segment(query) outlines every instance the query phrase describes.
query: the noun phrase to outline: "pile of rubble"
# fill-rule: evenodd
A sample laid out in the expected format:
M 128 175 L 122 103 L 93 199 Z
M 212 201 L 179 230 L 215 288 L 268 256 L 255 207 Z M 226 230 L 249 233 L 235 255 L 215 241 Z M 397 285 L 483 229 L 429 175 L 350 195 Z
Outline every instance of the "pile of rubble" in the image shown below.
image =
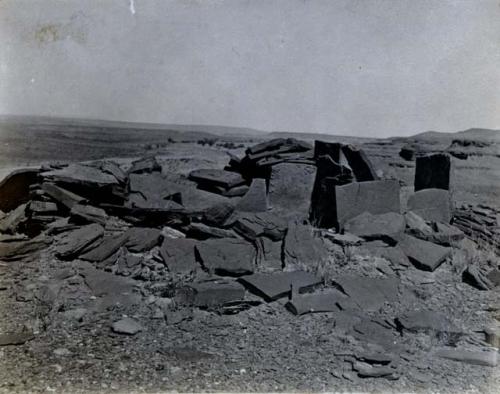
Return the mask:
M 362 150 L 350 145 L 316 141 L 314 146 L 292 139 L 276 139 L 248 148 L 243 158 L 232 157 L 226 169 L 198 169 L 185 176 L 171 172 L 154 157 L 146 157 L 126 166 L 107 160 L 16 171 L 0 183 L 0 251 L 0 260 L 13 261 L 36 256 L 35 252 L 46 250 L 59 261 L 77 261 L 77 272 L 96 298 L 111 293 L 134 298 L 132 282 L 146 281 L 152 294 L 158 295 L 155 313 L 173 324 L 184 319 L 186 309 L 199 308 L 222 314 L 236 314 L 260 304 L 283 300 L 286 308 L 295 315 L 322 312 L 335 313 L 336 327 L 354 337 L 378 346 L 378 352 L 358 354 L 351 362 L 359 377 L 383 377 L 396 380 L 400 375 L 393 353 L 397 352 L 399 338 L 414 332 L 442 332 L 459 337 L 463 334 L 438 310 L 425 308 L 403 313 L 409 274 L 424 277 L 452 258 L 453 252 L 478 225 L 489 243 L 498 233 L 498 224 L 484 208 L 463 207 L 455 212 L 453 201 L 453 169 L 450 157 L 442 153 L 416 158 L 415 190 L 404 204 L 400 204 L 400 186 L 397 180 L 381 179 Z M 498 263 L 476 269 L 464 266 L 463 280 L 480 288 L 490 289 L 500 284 Z M 489 349 L 478 355 L 475 351 L 448 346 L 440 349 L 439 357 L 496 366 L 496 351 Z M 352 252 L 385 262 L 371 265 L 365 275 L 348 260 Z M 136 334 L 141 327 L 131 318 L 113 323 L 114 332 Z M 377 315 L 385 306 L 398 304 L 399 312 L 390 319 Z M 487 276 L 488 285 L 478 285 Z

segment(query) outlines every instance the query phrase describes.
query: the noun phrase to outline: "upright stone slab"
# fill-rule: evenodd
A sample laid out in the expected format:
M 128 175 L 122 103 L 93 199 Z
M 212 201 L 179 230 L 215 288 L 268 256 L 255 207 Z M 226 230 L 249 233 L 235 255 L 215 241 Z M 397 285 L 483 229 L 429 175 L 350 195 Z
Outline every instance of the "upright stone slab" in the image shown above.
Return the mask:
M 374 168 L 372 164 L 363 150 L 354 146 L 350 145 L 342 145 L 342 151 L 348 161 L 349 165 L 353 172 L 357 181 L 360 182 L 377 180 L 379 179 Z
M 400 201 L 399 194 L 400 188 L 397 180 L 387 180 L 360 182 L 354 182 L 349 184 L 338 186 L 329 178 L 325 178 L 322 185 L 321 196 L 311 207 L 310 218 L 311 222 L 318 227 L 329 228 L 333 227 L 342 228 L 346 221 L 359 215 L 364 212 L 375 214 L 381 214 L 389 212 L 393 212 L 400 213 Z
M 307 218 L 316 174 L 316 167 L 311 165 L 291 163 L 283 163 L 273 166 L 269 183 L 269 201 L 274 213 L 283 215 L 290 219 L 294 218 L 301 219 Z
M 426 189 L 436 189 L 451 190 L 452 167 L 451 158 L 448 154 L 439 153 L 437 154 L 422 156 L 416 158 L 415 177 L 414 185 L 415 187 L 415 191 Z
M 21 170 L 17 170 L 12 172 L 0 181 L 0 211 L 8 212 L 14 209 L 20 205 L 29 201 L 30 197 L 30 186 L 36 183 L 38 179 L 39 170 L 35 169 L 23 169 Z
M 220 275 L 238 276 L 253 273 L 255 266 L 255 259 L 256 255 L 255 248 L 249 243 L 243 240 L 230 238 L 224 239 L 211 239 L 197 243 L 196 246 L 197 258 L 205 269 L 213 273 Z
M 243 212 L 263 212 L 267 211 L 268 207 L 268 201 L 266 183 L 265 179 L 253 179 L 251 186 L 247 192 L 237 204 L 236 209 Z
M 425 189 L 417 192 L 410 196 L 408 200 L 407 207 L 408 211 L 412 211 L 427 221 L 437 222 L 450 223 L 452 216 L 452 203 L 450 194 L 447 190 L 437 189 Z

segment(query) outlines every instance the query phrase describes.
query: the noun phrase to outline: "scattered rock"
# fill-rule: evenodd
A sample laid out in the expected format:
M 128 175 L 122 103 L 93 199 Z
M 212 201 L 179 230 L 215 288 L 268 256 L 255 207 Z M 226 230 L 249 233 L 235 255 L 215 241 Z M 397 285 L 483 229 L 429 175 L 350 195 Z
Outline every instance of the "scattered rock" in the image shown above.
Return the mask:
M 192 223 L 185 229 L 187 238 L 192 238 L 200 240 L 205 240 L 211 238 L 238 238 L 235 232 L 231 230 L 222 229 L 215 227 L 208 226 L 204 224 L 200 223 Z
M 15 333 L 10 333 L 0 334 L 0 346 L 17 345 L 21 345 L 25 343 L 34 339 L 35 337 L 33 333 L 31 332 L 13 332 Z
M 257 258 L 257 265 L 261 271 L 268 271 L 281 270 L 283 265 L 281 257 L 282 251 L 282 242 L 277 242 L 270 239 L 266 237 L 258 237 L 255 242 L 258 251 Z
M 49 195 L 53 199 L 57 202 L 69 210 L 77 204 L 82 204 L 87 201 L 85 198 L 63 188 L 53 184 L 44 182 L 41 187 L 43 191 Z
M 26 212 L 27 204 L 22 204 L 7 214 L 4 218 L 0 219 L 0 233 L 5 233 L 14 234 L 17 230 L 20 225 L 27 220 Z
M 364 240 L 356 235 L 349 233 L 340 234 L 332 231 L 324 231 L 323 235 L 334 243 L 343 246 L 351 246 L 360 245 L 363 241 Z
M 428 271 L 434 271 L 451 253 L 451 249 L 449 248 L 434 244 L 408 235 L 404 235 L 399 242 L 398 245 L 410 260 L 417 268 Z
M 239 173 L 216 169 L 200 169 L 192 171 L 189 175 L 189 179 L 190 179 L 198 183 L 198 185 L 203 187 L 210 188 L 214 186 L 219 186 L 227 190 L 244 184 L 247 182 Z
M 34 238 L 23 241 L 19 241 L 5 242 L 0 243 L 0 260 L 10 261 L 21 260 L 28 257 L 37 252 L 45 248 L 52 242 L 52 238 L 45 236 L 43 234 Z
M 444 347 L 436 350 L 435 354 L 439 357 L 452 360 L 463 362 L 469 364 L 493 367 L 497 366 L 498 356 L 498 351 L 495 349 L 483 349 L 473 350 L 450 347 Z
M 263 213 L 239 213 L 232 219 L 232 228 L 245 239 L 253 241 L 260 236 L 265 236 L 275 241 L 282 240 L 285 236 L 286 231 L 288 226 L 286 220 L 282 217 L 270 212 Z
M 224 203 L 215 204 L 204 211 L 202 220 L 205 224 L 216 226 L 223 226 L 227 220 L 232 214 L 234 210 L 234 205 L 225 201 Z
M 312 288 L 322 283 L 322 280 L 313 274 L 303 271 L 294 271 L 290 272 L 258 273 L 240 278 L 240 282 L 244 284 L 249 289 L 269 302 L 285 297 L 289 295 L 292 287 L 299 292 Z
M 448 317 L 439 312 L 430 310 L 417 310 L 419 311 L 409 312 L 396 318 L 395 321 L 400 330 L 404 329 L 411 332 L 415 332 L 424 331 L 424 332 L 433 331 L 440 333 L 457 333 L 459 329 L 454 326 Z
M 83 260 L 95 262 L 101 262 L 111 256 L 119 250 L 126 242 L 127 238 L 125 234 L 119 234 L 121 235 L 108 236 L 103 238 L 102 242 L 96 247 L 79 256 Z
M 112 330 L 116 333 L 130 335 L 134 335 L 142 331 L 143 327 L 135 320 L 131 318 L 127 317 L 113 323 L 112 326 Z

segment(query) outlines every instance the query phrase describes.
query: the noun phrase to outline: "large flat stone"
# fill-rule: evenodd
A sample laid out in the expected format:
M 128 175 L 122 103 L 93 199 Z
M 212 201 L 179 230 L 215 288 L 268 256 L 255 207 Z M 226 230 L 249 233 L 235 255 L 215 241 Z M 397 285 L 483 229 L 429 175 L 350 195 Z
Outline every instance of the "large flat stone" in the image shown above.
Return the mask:
M 496 366 L 498 362 L 498 350 L 489 348 L 487 349 L 480 349 L 476 350 L 455 348 L 453 347 L 443 347 L 437 349 L 435 353 L 438 357 L 444 358 L 469 364 L 476 365 L 492 367 Z
M 449 318 L 440 312 L 429 310 L 419 310 L 417 311 L 408 312 L 400 316 L 395 319 L 396 323 L 400 328 L 411 332 L 430 331 L 445 333 L 455 333 L 459 330 L 454 326 Z
M 308 217 L 312 193 L 314 186 L 316 171 L 316 167 L 310 165 L 291 163 L 283 163 L 273 166 L 271 173 L 269 184 L 269 202 L 274 212 L 285 217 L 290 218 L 304 219 Z
M 449 248 L 434 244 L 408 235 L 404 235 L 399 242 L 398 245 L 408 257 L 413 264 L 418 268 L 427 271 L 434 271 L 451 253 L 451 249 Z
M 98 246 L 83 254 L 79 257 L 83 260 L 95 262 L 101 262 L 111 256 L 115 253 L 126 243 L 127 239 L 125 234 L 119 234 L 121 235 L 106 236 Z
M 452 202 L 451 197 L 448 191 L 439 189 L 424 189 L 416 192 L 409 197 L 407 205 L 408 211 L 412 211 L 427 221 L 450 223 L 452 215 Z
M 265 236 L 275 241 L 282 240 L 285 236 L 286 230 L 288 226 L 287 221 L 282 217 L 270 212 L 264 212 L 260 213 L 238 213 L 229 220 L 233 229 L 244 238 L 253 241 L 260 236 Z
M 243 300 L 245 296 L 245 288 L 239 283 L 235 281 L 223 280 L 217 280 L 215 281 L 211 281 L 195 283 L 188 285 L 187 294 L 184 295 L 185 299 L 188 303 L 201 308 L 207 308 L 221 306 L 225 304 L 239 300 Z
M 327 245 L 323 239 L 315 234 L 313 226 L 294 223 L 290 223 L 284 241 L 283 251 L 285 268 L 294 270 L 308 267 L 312 269 L 322 266 L 328 260 L 329 256 Z
M 329 184 L 329 178 L 325 178 L 322 187 L 321 197 L 312 205 L 310 217 L 312 223 L 319 227 L 329 228 L 332 227 L 343 228 L 346 221 L 359 215 L 364 212 L 368 212 L 372 214 L 381 214 L 389 212 L 393 212 L 400 213 L 399 181 L 393 180 L 387 180 L 360 182 L 354 182 L 349 184 L 338 186 L 333 182 Z
M 66 235 L 57 246 L 56 251 L 56 256 L 62 259 L 70 259 L 76 257 L 88 246 L 100 238 L 104 235 L 104 228 L 98 224 L 91 224 L 82 227 L 67 234 Z
M 45 179 L 67 184 L 78 185 L 93 188 L 93 187 L 98 188 L 107 186 L 118 185 L 118 182 L 115 177 L 110 174 L 104 172 L 97 168 L 80 164 L 71 164 L 62 169 L 45 172 L 40 175 Z
M 126 236 L 127 240 L 125 246 L 129 251 L 134 252 L 143 252 L 151 249 L 159 244 L 162 238 L 161 232 L 159 229 L 143 227 L 132 227 L 126 231 Z
M 348 232 L 368 240 L 374 240 L 378 239 L 385 240 L 396 243 L 403 233 L 405 229 L 405 220 L 402 214 L 394 212 L 390 212 L 382 214 L 373 215 L 368 212 L 365 212 L 347 221 L 344 228 Z
M 157 172 L 161 171 L 161 166 L 157 161 L 155 156 L 148 156 L 137 160 L 133 162 L 131 167 L 128 172 L 130 174 L 139 174 Z
M 246 183 L 246 181 L 239 173 L 216 169 L 200 169 L 192 171 L 189 175 L 189 179 L 194 181 L 205 186 L 220 186 L 226 189 L 230 189 L 234 187 L 242 185 Z
M 48 194 L 51 198 L 64 207 L 69 210 L 77 204 L 85 203 L 87 201 L 85 198 L 63 188 L 51 183 L 44 182 L 41 187 L 44 192 Z
M 322 280 L 313 274 L 305 271 L 294 271 L 290 272 L 258 273 L 240 278 L 240 282 L 244 284 L 247 288 L 261 296 L 268 301 L 273 301 L 288 296 L 292 288 L 299 293 L 304 290 L 311 288 L 322 283 Z
M 342 276 L 333 280 L 351 299 L 359 308 L 365 311 L 375 311 L 382 307 L 385 303 L 392 303 L 397 301 L 399 296 L 399 287 L 400 281 L 398 277 L 377 278 L 353 276 Z
M 49 245 L 52 240 L 52 238 L 42 235 L 28 240 L 20 241 L 0 242 L 0 260 L 11 261 L 20 260 L 26 258 L 35 253 L 45 248 Z
M 341 293 L 331 289 L 330 291 L 310 294 L 302 294 L 294 295 L 292 299 L 285 305 L 289 310 L 296 315 L 301 315 L 309 313 L 332 312 L 339 312 L 340 308 L 337 304 L 338 301 L 343 299 L 346 297 Z
M 104 226 L 108 218 L 107 214 L 103 209 L 89 205 L 76 204 L 70 209 L 70 214 L 72 222 L 79 223 L 98 223 Z
M 450 156 L 442 153 L 430 155 L 423 155 L 416 158 L 415 177 L 414 187 L 415 185 L 415 191 L 426 189 L 435 189 L 450 190 L 452 178 L 452 165 Z
M 196 248 L 197 252 L 197 256 L 203 267 L 210 272 L 222 275 L 228 275 L 237 276 L 252 273 L 255 268 L 256 249 L 251 244 L 243 240 L 230 238 L 224 239 L 211 239 L 197 243 Z
M 196 271 L 198 267 L 195 258 L 195 249 L 196 241 L 184 238 L 165 238 L 160 249 L 160 253 L 167 267 L 171 273 L 182 275 L 188 275 Z

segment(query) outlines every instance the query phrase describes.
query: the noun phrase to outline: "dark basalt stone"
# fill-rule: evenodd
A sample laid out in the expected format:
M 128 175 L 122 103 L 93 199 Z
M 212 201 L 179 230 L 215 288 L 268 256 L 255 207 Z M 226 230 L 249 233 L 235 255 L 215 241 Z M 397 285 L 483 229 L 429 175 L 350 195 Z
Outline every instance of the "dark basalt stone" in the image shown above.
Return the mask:
M 246 241 L 233 238 L 228 238 L 224 239 L 211 239 L 196 243 L 197 258 L 205 269 L 216 274 L 221 275 L 238 276 L 248 274 L 253 272 L 255 268 L 255 264 L 256 252 L 254 247 Z
M 259 273 L 240 278 L 239 281 L 246 287 L 253 292 L 262 297 L 268 302 L 276 300 L 290 295 L 292 288 L 298 293 L 299 293 L 312 288 L 322 283 L 322 280 L 313 274 L 305 271 L 293 271 L 289 272 Z
M 425 189 L 435 189 L 450 190 L 452 181 L 452 165 L 450 156 L 447 154 L 440 153 L 436 154 L 416 157 L 415 178 L 414 184 L 416 192 Z

